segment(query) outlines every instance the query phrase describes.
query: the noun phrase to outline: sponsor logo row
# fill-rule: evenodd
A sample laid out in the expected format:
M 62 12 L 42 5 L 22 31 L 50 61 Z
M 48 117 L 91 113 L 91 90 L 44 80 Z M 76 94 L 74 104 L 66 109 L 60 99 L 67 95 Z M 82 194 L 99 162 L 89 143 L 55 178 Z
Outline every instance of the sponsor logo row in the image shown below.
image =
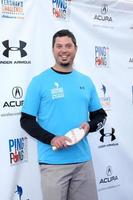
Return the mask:
M 0 60 L 0 65 L 9 64 L 31 64 L 31 60 L 27 60 L 25 59 L 28 55 L 26 47 L 27 47 L 27 43 L 24 41 L 19 40 L 17 43 L 17 45 L 15 41 L 15 46 L 11 41 L 7 40 L 5 40 L 1 42 L 1 45 L 3 46 L 0 46 L 1 50 L 0 49 L 1 54 L 3 57 L 4 58 Z M 95 54 L 95 66 L 98 68 L 109 68 L 110 66 L 110 51 L 109 47 L 103 46 L 95 46 L 94 52 Z M 129 63 L 128 69 L 133 69 L 133 57 L 130 57 L 127 62 Z M 17 57 L 18 59 L 15 58 Z
M 0 15 L 4 18 L 10 18 L 23 19 L 24 17 L 24 0 L 19 1 L 17 0 L 1 0 L 1 4 L 2 10 L 1 8 L 2 15 Z M 71 13 L 71 3 L 74 1 L 72 0 L 51 0 L 52 4 L 52 12 L 53 16 L 57 19 L 67 20 L 70 19 Z M 102 4 L 100 9 L 99 12 L 100 13 L 95 14 L 93 18 L 94 20 L 103 21 L 112 22 L 113 20 L 111 16 L 107 15 L 107 14 L 109 11 L 108 4 Z
M 20 115 L 20 109 L 22 106 L 24 101 L 23 98 L 23 91 L 22 87 L 18 86 L 16 86 L 12 88 L 10 98 L 2 101 L 1 100 L 0 105 L 2 109 L 1 117 L 9 117 L 15 115 Z M 18 138 L 12 139 L 14 138 L 9 139 L 9 156 L 10 164 L 12 165 L 25 161 L 27 161 L 28 158 L 27 153 L 27 137 L 21 137 L 23 138 Z M 99 143 L 98 148 L 114 147 L 119 145 L 118 144 L 116 141 L 116 131 L 114 127 L 109 127 L 109 129 L 103 128 L 98 132 L 98 139 Z M 133 96 L 133 85 L 132 87 L 132 98 Z M 103 102 L 103 97 L 102 100 Z M 107 102 L 106 98 L 105 99 Z M 108 104 L 107 106 L 109 106 Z
M 112 166 L 110 165 L 106 167 L 105 167 L 104 171 L 104 175 L 101 177 L 97 178 L 97 182 L 98 192 L 101 192 L 99 191 L 110 189 L 115 188 L 120 186 L 120 182 L 119 177 L 116 173 Z M 24 200 L 31 200 L 28 198 L 24 199 L 24 196 L 25 192 L 24 187 L 23 187 L 20 185 L 16 185 L 14 191 L 13 190 L 15 197 L 14 195 L 15 199 Z
M 6 100 L 1 99 L 0 104 L 0 109 L 1 111 L 0 116 L 3 117 L 11 116 L 15 115 L 19 115 L 20 113 L 20 109 L 23 105 L 24 100 L 23 96 L 24 96 L 22 87 L 18 86 L 14 86 L 10 91 L 9 98 L 5 99 Z M 105 84 L 101 84 L 99 91 L 99 97 L 103 108 L 107 111 L 111 111 L 111 98 L 109 94 L 107 86 Z M 131 87 L 131 95 L 130 93 L 131 99 L 131 105 L 133 105 L 133 84 Z M 101 134 L 104 134 L 104 132 L 102 133 L 101 131 Z M 51 94 L 53 95 L 53 93 Z M 51 97 L 53 98 L 53 96 Z
M 10 166 L 14 166 L 20 164 L 18 165 L 25 163 L 23 162 L 28 162 L 28 138 L 26 137 L 21 137 L 19 138 L 13 138 L 9 139 L 8 143 L 9 153 L 9 160 Z M 119 181 L 118 175 L 115 172 L 115 170 L 113 170 L 113 167 L 109 165 L 105 169 L 101 169 L 103 170 L 100 176 L 97 178 L 99 190 L 100 191 L 104 189 L 109 189 L 113 187 L 111 186 L 115 187 L 120 186 Z M 104 141 L 104 137 L 109 137 L 110 139 L 110 143 L 116 139 L 115 132 L 115 131 L 112 127 L 112 132 L 110 133 L 103 133 L 104 131 L 104 129 L 101 130 L 100 134 L 102 134 L 99 141 L 103 143 Z M 17 189 L 15 192 L 19 195 L 22 195 L 22 193 L 19 193 L 22 188 L 18 188 L 20 186 L 17 186 Z M 118 145 L 118 143 L 115 144 Z
M 115 172 L 114 168 L 110 165 L 109 165 L 104 168 L 104 172 L 103 176 L 99 176 L 97 179 L 97 184 L 98 192 L 105 190 L 108 190 L 113 188 L 120 187 L 120 182 L 118 174 Z M 14 198 L 17 200 L 17 199 L 22 200 L 30 200 L 29 198 L 25 198 L 25 196 L 28 196 L 25 193 L 25 187 L 24 187 L 21 185 L 16 185 L 13 191 L 14 194 Z
M 27 137 L 23 137 L 21 138 L 9 139 L 9 155 L 10 165 L 13 166 L 17 164 L 18 164 L 29 161 L 28 160 L 27 145 L 28 141 Z M 98 191 L 103 191 L 101 190 L 109 189 L 120 186 L 120 183 L 119 178 L 115 171 L 111 165 L 108 166 L 104 168 L 106 169 L 101 169 L 103 170 L 101 174 L 97 177 Z M 23 195 L 23 190 L 21 186 L 17 186 L 17 188 L 15 192 L 19 197 L 21 199 L 20 197 Z M 115 140 L 115 135 L 113 139 Z
M 1 0 L 1 17 L 4 18 L 23 19 L 24 19 L 25 9 L 25 5 L 26 7 L 24 0 Z M 72 12 L 71 6 L 74 1 L 72 0 L 51 0 L 50 5 L 51 3 L 51 11 L 50 11 L 54 18 L 58 20 L 70 20 L 70 19 Z M 106 25 L 112 27 L 112 22 L 114 21 L 110 11 L 111 10 L 109 5 L 106 3 L 101 3 L 101 4 L 98 11 L 94 13 L 91 20 L 94 25 L 104 27 L 106 27 Z M 100 21 L 100 23 L 102 22 L 104 24 L 99 24 Z M 130 28 L 131 30 L 132 28 L 132 24 Z M 98 25 L 97 23 L 98 21 Z
M 1 17 L 3 18 L 24 19 L 24 16 L 25 4 L 24 0 L 1 0 Z M 70 16 L 71 12 L 70 6 L 71 0 L 51 0 L 52 4 L 51 3 L 51 8 L 52 12 L 51 12 L 55 18 L 67 20 Z

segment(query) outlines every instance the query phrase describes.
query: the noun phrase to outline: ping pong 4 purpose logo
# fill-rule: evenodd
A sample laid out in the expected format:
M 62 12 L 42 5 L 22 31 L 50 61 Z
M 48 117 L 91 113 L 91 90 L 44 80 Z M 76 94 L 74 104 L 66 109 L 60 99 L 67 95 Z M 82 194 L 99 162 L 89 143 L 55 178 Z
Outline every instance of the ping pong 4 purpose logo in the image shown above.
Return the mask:
M 95 63 L 96 67 L 101 68 L 108 68 L 109 66 L 109 48 L 104 46 L 104 47 L 99 46 L 95 46 Z
M 27 145 L 28 142 L 27 139 L 28 141 L 27 137 L 21 137 L 23 138 L 19 138 L 9 139 L 9 152 L 10 164 L 13 165 L 18 164 L 24 162 L 28 160 Z
M 71 0 L 52 0 L 53 12 L 53 16 L 57 19 L 61 19 L 65 20 L 69 19 L 71 12 L 70 6 L 71 2 Z

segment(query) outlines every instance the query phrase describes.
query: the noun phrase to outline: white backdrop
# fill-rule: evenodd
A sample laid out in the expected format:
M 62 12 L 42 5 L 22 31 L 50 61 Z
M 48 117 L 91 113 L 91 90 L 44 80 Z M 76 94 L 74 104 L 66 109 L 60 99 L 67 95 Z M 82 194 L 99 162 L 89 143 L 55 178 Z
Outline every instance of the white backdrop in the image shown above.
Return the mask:
M 90 76 L 96 85 L 101 102 L 108 115 L 108 119 L 104 128 L 99 132 L 90 134 L 88 138 L 91 146 L 96 177 L 99 200 L 133 200 L 133 175 L 132 171 L 133 165 L 132 143 L 133 139 L 133 129 L 132 125 L 133 117 L 133 47 L 132 43 L 133 39 L 133 2 L 124 0 L 101 1 L 95 0 L 51 0 L 47 1 L 35 0 L 1 0 L 0 5 L 0 92 L 1 96 L 0 101 L 0 131 L 1 135 L 0 146 L 0 174 L 1 180 L 0 195 L 2 200 L 42 200 L 40 184 L 40 176 L 37 161 L 36 141 L 30 137 L 21 129 L 19 124 L 20 114 L 27 86 L 33 76 L 50 67 L 54 64 L 51 48 L 51 42 L 53 34 L 58 30 L 65 28 L 73 32 L 77 38 L 78 46 L 78 50 L 74 65 L 76 69 Z

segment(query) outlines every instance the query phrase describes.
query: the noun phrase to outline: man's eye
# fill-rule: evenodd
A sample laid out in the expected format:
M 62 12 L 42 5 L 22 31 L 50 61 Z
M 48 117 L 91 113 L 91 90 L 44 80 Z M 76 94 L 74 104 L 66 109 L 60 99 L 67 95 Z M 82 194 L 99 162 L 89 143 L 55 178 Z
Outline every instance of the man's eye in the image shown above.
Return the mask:
M 65 47 L 70 48 L 72 48 L 72 46 L 73 45 L 69 44 Z
M 58 48 L 62 48 L 62 46 L 60 45 L 55 46 Z

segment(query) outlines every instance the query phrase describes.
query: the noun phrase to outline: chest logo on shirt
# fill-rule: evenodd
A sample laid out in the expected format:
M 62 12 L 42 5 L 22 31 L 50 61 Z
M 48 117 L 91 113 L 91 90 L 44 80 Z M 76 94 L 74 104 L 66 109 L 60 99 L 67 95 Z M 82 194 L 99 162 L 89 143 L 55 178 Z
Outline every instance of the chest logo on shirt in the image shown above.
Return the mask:
M 57 99 L 65 97 L 64 96 L 64 92 L 63 87 L 59 86 L 59 83 L 58 82 L 54 82 L 54 86 L 51 90 L 52 99 Z
M 85 90 L 85 86 L 81 85 L 83 86 L 80 86 L 80 90 Z

